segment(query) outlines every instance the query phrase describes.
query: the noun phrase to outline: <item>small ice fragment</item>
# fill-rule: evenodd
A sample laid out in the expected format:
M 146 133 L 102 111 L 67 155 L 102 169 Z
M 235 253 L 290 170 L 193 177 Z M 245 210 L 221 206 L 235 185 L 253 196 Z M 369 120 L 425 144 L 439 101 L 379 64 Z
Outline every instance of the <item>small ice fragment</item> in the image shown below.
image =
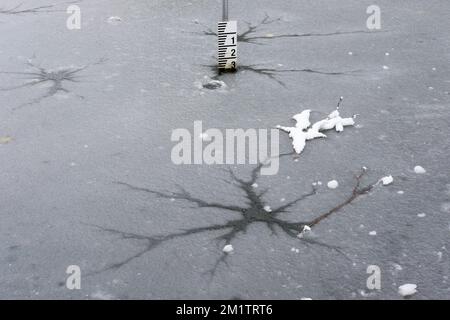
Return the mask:
M 415 284 L 404 284 L 399 287 L 398 292 L 400 295 L 404 297 L 414 295 L 417 291 L 417 285 Z
M 250 186 L 252 186 L 252 188 L 258 188 L 258 184 L 256 183 L 254 183 Z
M 422 174 L 426 173 L 426 171 L 423 167 L 419 166 L 415 166 L 414 169 L 415 173 L 418 174 Z
M 427 88 L 430 90 L 434 90 L 434 87 L 430 86 Z
M 232 245 L 230 244 L 226 245 L 225 245 L 223 249 L 223 252 L 228 253 L 234 252 L 233 251 L 234 249 Z
M 376 236 L 377 234 L 377 232 L 375 231 L 370 231 L 369 234 L 371 236 Z
M 392 176 L 393 175 L 391 175 L 381 178 L 381 181 L 383 185 L 387 185 L 391 184 L 394 180 Z
M 269 33 L 265 35 L 267 36 L 266 37 L 270 38 L 274 37 L 274 34 L 270 33 Z
M 321 183 L 323 182 L 319 181 L 318 180 L 317 185 L 321 186 L 323 184 Z
M 386 51 L 385 56 L 389 56 L 390 54 L 391 53 L 387 52 Z
M 433 66 L 432 71 L 436 71 L 436 68 L 434 67 Z
M 383 67 L 384 70 L 389 70 L 389 67 L 385 65 Z
M 339 184 L 336 180 L 332 180 L 327 183 L 328 188 L 332 189 L 336 189 L 339 185 Z
M 404 194 L 404 191 L 403 190 L 399 190 L 398 192 L 397 190 L 397 194 L 401 194 L 400 195 Z
M 107 21 L 108 21 L 108 23 L 115 25 L 116 25 L 122 21 L 122 19 L 120 17 L 116 16 L 112 16 L 110 17 L 109 17 Z
M 264 209 L 265 211 L 270 213 L 271 211 L 272 213 L 272 210 L 270 206 L 266 205 L 265 207 L 264 205 Z
M 284 202 L 285 200 L 285 198 L 281 198 L 280 201 L 280 202 Z
M 422 218 L 426 216 L 426 214 L 424 213 L 419 213 L 417 216 L 420 218 Z
M 353 52 L 350 51 L 349 50 L 348 55 L 353 55 Z
M 308 297 L 307 297 L 303 297 L 299 300 L 303 300 L 308 301 L 313 299 Z

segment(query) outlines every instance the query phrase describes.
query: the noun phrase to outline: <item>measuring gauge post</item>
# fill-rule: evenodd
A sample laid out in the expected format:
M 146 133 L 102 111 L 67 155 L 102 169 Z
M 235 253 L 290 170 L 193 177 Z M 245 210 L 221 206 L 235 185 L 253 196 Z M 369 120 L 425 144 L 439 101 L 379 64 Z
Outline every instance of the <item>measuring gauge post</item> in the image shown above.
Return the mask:
M 234 71 L 237 67 L 237 21 L 224 21 L 218 23 L 218 66 L 219 70 L 224 71 Z

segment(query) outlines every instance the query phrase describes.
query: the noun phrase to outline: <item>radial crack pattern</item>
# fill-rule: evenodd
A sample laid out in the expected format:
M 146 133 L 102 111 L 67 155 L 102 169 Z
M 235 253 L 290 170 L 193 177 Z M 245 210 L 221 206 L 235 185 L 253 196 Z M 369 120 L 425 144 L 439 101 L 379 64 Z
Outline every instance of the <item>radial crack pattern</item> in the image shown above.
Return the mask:
M 344 35 L 361 34 L 378 33 L 381 31 L 368 31 L 364 30 L 344 31 L 338 31 L 326 33 L 315 33 L 317 32 L 306 33 L 280 34 L 276 34 L 268 33 L 264 35 L 260 35 L 260 30 L 266 26 L 282 21 L 281 18 L 272 19 L 266 14 L 262 20 L 255 24 L 249 22 L 245 22 L 246 28 L 243 32 L 238 34 L 238 42 L 262 45 L 261 40 L 268 40 L 284 38 L 291 38 L 314 37 L 321 37 L 340 36 Z M 217 32 L 213 30 L 207 26 L 199 22 L 195 22 L 205 28 L 200 34 L 208 36 L 217 36 Z
M 91 66 L 103 63 L 106 59 L 101 59 L 94 63 L 79 67 L 60 68 L 53 70 L 48 70 L 42 67 L 37 66 L 30 61 L 27 62 L 27 65 L 32 68 L 32 71 L 20 72 L 14 72 L 0 71 L 0 74 L 8 74 L 22 77 L 27 81 L 19 85 L 4 88 L 0 88 L 0 91 L 9 91 L 31 87 L 46 84 L 48 85 L 47 91 L 42 95 L 12 109 L 15 110 L 26 106 L 36 104 L 60 92 L 69 93 L 70 91 L 64 87 L 63 82 L 79 82 L 80 79 L 79 74 Z M 83 99 L 85 98 L 81 95 L 77 95 L 78 98 Z
M 224 75 L 232 73 L 243 72 L 247 71 L 254 73 L 258 75 L 267 77 L 272 80 L 284 87 L 286 87 L 286 83 L 279 78 L 282 74 L 295 73 L 305 73 L 323 75 L 332 76 L 347 75 L 351 75 L 359 71 L 357 70 L 350 71 L 344 72 L 330 72 L 312 69 L 308 68 L 298 69 L 279 69 L 275 68 L 265 67 L 259 64 L 255 64 L 251 65 L 239 65 L 235 71 L 222 71 L 217 68 L 217 65 L 202 65 L 209 68 L 216 73 L 211 79 L 220 80 Z
M 218 234 L 215 238 L 219 245 L 231 244 L 236 239 L 238 235 L 246 233 L 250 225 L 257 224 L 264 224 L 270 233 L 276 235 L 279 230 L 288 236 L 303 241 L 307 244 L 318 246 L 335 251 L 346 256 L 339 247 L 321 242 L 309 237 L 303 237 L 305 230 L 316 226 L 355 201 L 359 197 L 369 193 L 377 185 L 374 183 L 362 186 L 362 180 L 366 173 L 366 168 L 355 176 L 355 184 L 349 196 L 327 211 L 316 215 L 315 219 L 304 221 L 292 221 L 282 217 L 284 213 L 292 212 L 299 203 L 316 195 L 318 190 L 313 185 L 310 190 L 300 195 L 296 198 L 278 207 L 270 209 L 263 197 L 267 190 L 260 191 L 255 187 L 260 175 L 260 169 L 264 165 L 260 164 L 253 169 L 249 179 L 244 179 L 237 176 L 232 170 L 228 170 L 231 180 L 225 180 L 228 184 L 239 187 L 246 199 L 246 205 L 241 206 L 207 201 L 194 196 L 183 188 L 174 192 L 163 192 L 135 186 L 124 182 L 115 182 L 133 191 L 143 192 L 164 199 L 178 199 L 193 205 L 198 208 L 213 208 L 234 214 L 232 218 L 224 223 L 188 228 L 171 233 L 159 235 L 144 235 L 96 225 L 94 226 L 103 231 L 117 236 L 124 240 L 137 242 L 139 249 L 131 255 L 107 266 L 99 271 L 93 272 L 92 274 L 119 268 L 139 258 L 162 244 L 175 239 L 187 237 L 197 234 Z M 221 263 L 226 263 L 229 254 L 222 252 L 209 272 L 213 275 Z

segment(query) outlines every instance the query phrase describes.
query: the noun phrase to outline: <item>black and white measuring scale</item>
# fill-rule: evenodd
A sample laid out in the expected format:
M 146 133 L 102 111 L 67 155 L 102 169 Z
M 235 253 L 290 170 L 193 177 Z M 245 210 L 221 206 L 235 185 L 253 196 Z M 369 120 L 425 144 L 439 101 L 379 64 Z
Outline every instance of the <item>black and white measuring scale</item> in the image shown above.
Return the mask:
M 237 68 L 237 21 L 228 21 L 228 0 L 223 0 L 223 12 L 222 21 L 218 23 L 218 68 L 221 70 L 233 70 Z

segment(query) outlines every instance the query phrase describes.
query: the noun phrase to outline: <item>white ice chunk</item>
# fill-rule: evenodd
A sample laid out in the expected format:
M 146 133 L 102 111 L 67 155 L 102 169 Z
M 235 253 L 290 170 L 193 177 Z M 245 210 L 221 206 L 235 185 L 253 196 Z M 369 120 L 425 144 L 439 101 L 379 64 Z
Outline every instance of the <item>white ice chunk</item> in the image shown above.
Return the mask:
M 332 180 L 327 183 L 328 188 L 332 189 L 336 189 L 339 185 L 338 181 L 334 180 Z
M 223 249 L 223 252 L 228 253 L 234 252 L 233 251 L 234 249 L 232 245 L 230 244 L 226 245 L 225 245 Z
M 381 180 L 379 181 L 381 181 L 383 185 L 390 185 L 394 180 L 392 176 L 393 175 L 391 175 L 381 178 Z
M 422 174 L 426 173 L 426 171 L 423 167 L 418 165 L 419 166 L 415 166 L 414 169 L 415 173 L 418 174 Z
M 417 291 L 417 285 L 415 284 L 404 284 L 399 287 L 398 292 L 400 295 L 404 297 L 414 295 Z

